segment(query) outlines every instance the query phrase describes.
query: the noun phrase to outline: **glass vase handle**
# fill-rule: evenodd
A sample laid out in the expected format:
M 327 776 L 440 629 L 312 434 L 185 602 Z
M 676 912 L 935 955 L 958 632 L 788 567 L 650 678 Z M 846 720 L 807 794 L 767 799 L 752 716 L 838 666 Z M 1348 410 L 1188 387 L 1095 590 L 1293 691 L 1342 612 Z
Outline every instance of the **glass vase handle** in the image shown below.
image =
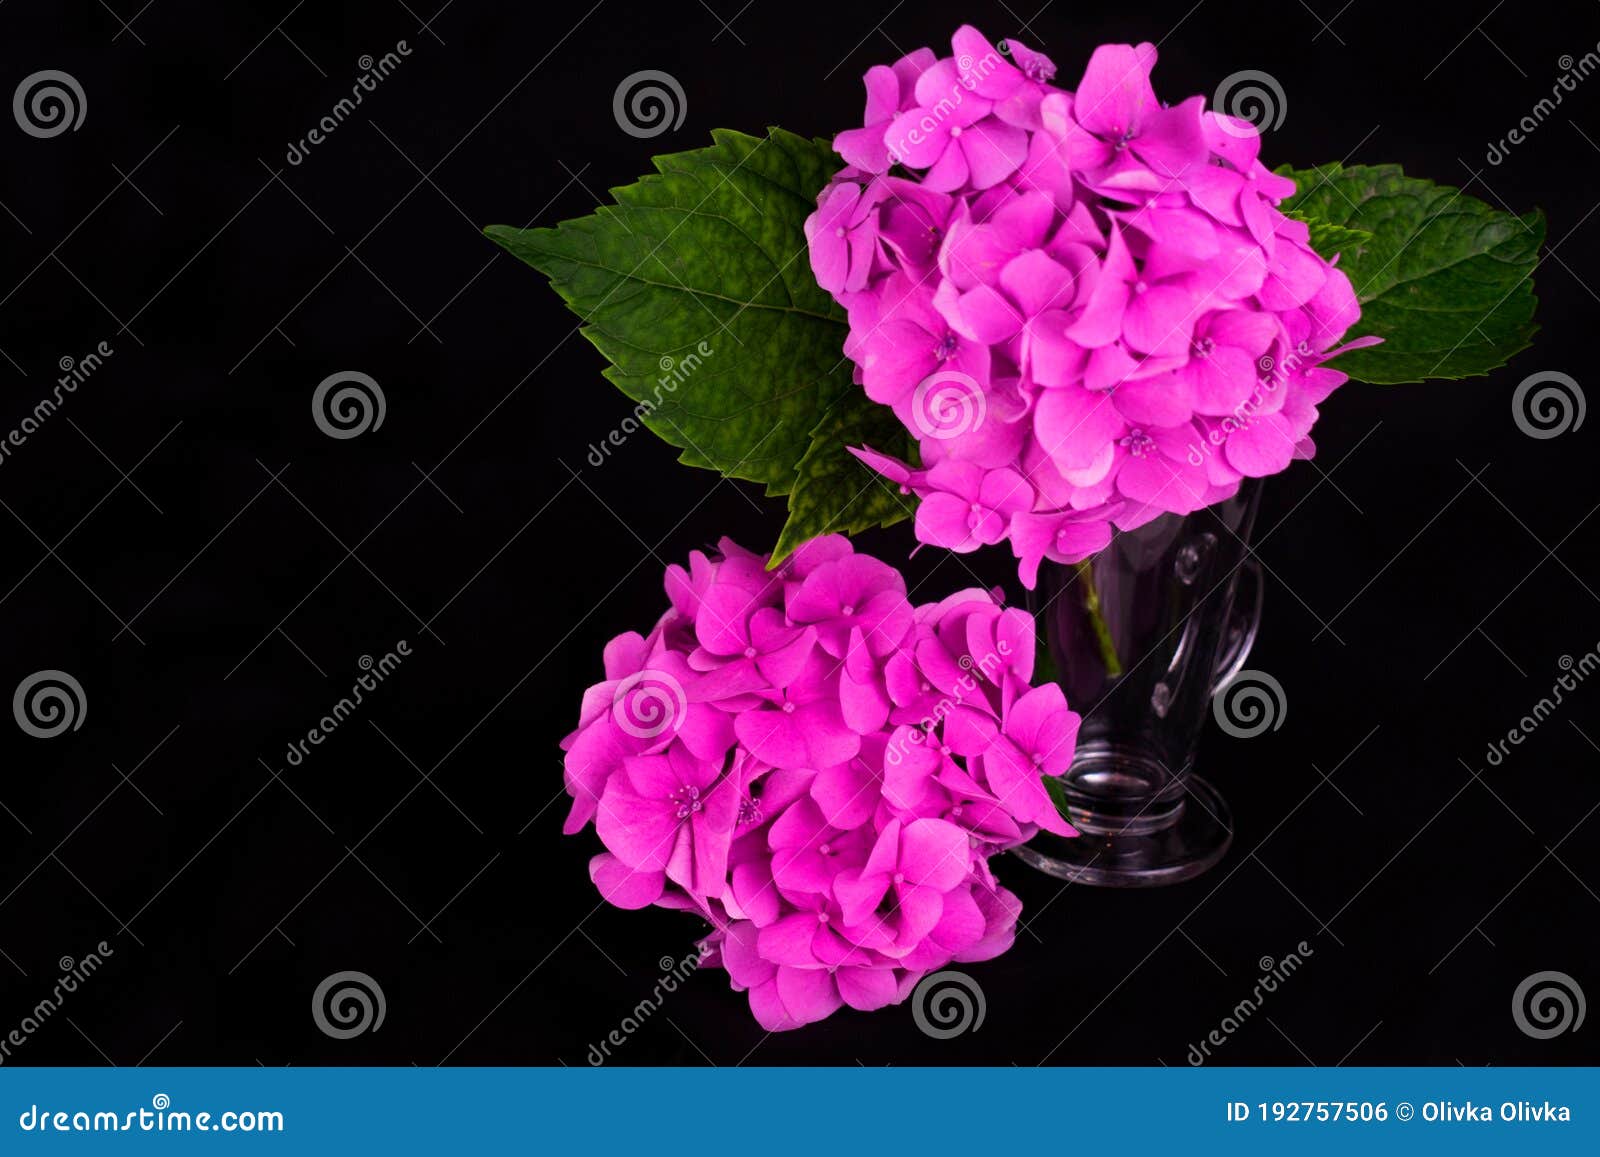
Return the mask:
M 1235 593 L 1235 602 L 1228 630 L 1227 642 L 1219 659 L 1209 694 L 1213 696 L 1239 674 L 1244 668 L 1260 629 L 1265 586 L 1260 563 L 1254 558 L 1248 558 L 1240 565 L 1239 588 Z

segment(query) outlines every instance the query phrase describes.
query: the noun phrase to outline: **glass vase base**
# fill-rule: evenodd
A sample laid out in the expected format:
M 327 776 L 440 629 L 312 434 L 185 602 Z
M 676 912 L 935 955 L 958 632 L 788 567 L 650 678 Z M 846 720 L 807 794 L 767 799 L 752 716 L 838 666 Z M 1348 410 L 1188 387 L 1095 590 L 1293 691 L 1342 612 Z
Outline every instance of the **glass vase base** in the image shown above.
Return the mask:
M 1123 888 L 1163 886 L 1193 879 L 1217 864 L 1231 845 L 1233 833 L 1232 815 L 1218 790 L 1202 778 L 1191 775 L 1185 779 L 1186 792 L 1172 822 L 1157 830 L 1096 832 L 1088 829 L 1105 825 L 1073 823 L 1081 831 L 1077 837 L 1062 837 L 1042 832 L 1027 844 L 1012 849 L 1014 855 L 1038 871 L 1070 882 L 1094 886 Z

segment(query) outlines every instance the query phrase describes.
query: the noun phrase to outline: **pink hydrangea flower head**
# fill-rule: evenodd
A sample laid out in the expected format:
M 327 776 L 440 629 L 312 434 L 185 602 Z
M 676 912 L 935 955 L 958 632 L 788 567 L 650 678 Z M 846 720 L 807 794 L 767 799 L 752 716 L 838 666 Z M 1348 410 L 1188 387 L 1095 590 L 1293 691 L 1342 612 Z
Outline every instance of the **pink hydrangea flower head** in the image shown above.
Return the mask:
M 839 138 L 847 166 L 821 195 L 810 236 L 817 277 L 846 306 L 851 330 L 844 347 L 869 398 L 891 407 L 918 444 L 919 464 L 899 461 L 868 446 L 855 451 L 868 465 L 922 501 L 914 527 L 919 541 L 961 552 L 1008 540 L 1030 588 L 1042 562 L 1074 562 L 1103 547 L 1111 534 L 1167 513 L 1185 514 L 1230 496 L 1244 478 L 1271 474 L 1310 454 L 1317 407 L 1345 376 L 1326 366 L 1361 313 L 1347 277 L 1310 247 L 1308 227 L 1279 209 L 1296 187 L 1261 163 L 1259 135 L 1248 122 L 1206 108 L 1200 96 L 1169 104 L 1158 98 L 1151 76 L 1158 56 L 1151 44 L 1098 46 L 1072 91 L 1058 86 L 1056 64 L 1036 49 L 961 27 L 946 58 L 924 53 L 870 73 L 867 124 Z
M 604 679 L 584 693 L 577 729 L 563 741 L 570 833 L 592 824 L 605 850 L 590 859 L 590 877 L 604 899 L 618 908 L 662 907 L 686 912 L 706 922 L 701 968 L 722 968 L 766 1029 L 794 1029 L 847 1008 L 867 1011 L 905 1000 L 921 976 L 958 960 L 986 960 L 1012 943 L 1020 905 L 994 881 L 987 859 L 1044 828 L 1070 833 L 1065 821 L 1040 813 L 1044 776 L 1065 770 L 1078 721 L 1056 689 L 1030 690 L 1035 644 L 1029 619 L 975 588 L 920 607 L 909 602 L 904 576 L 835 535 L 811 541 L 778 567 L 728 541 L 666 571 L 667 608 L 650 633 L 624 632 L 604 648 Z M 979 532 L 992 538 L 1027 485 L 1015 472 L 989 472 L 954 459 L 935 468 L 939 485 L 985 504 Z M 906 484 L 923 486 L 922 472 L 907 472 Z

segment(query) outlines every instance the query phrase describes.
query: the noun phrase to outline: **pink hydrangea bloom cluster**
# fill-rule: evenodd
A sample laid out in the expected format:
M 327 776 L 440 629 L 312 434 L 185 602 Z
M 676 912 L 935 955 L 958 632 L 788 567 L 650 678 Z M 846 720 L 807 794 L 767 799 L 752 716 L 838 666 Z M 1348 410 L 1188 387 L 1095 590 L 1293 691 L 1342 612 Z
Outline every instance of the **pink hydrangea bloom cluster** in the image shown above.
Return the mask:
M 1349 279 L 1310 248 L 1308 226 L 1277 209 L 1296 185 L 1260 164 L 1258 133 L 1249 122 L 1207 110 L 1198 95 L 1169 108 L 1150 86 L 1154 46 L 1105 45 L 1096 49 L 1075 92 L 1056 87 L 1051 59 L 1012 40 L 1000 49 L 968 25 L 955 33 L 949 58 L 924 48 L 867 73 L 865 126 L 838 134 L 833 144 L 848 164 L 823 191 L 806 228 L 815 277 L 847 308 L 857 381 L 875 401 L 891 406 L 920 444 L 920 469 L 865 448 L 857 456 L 921 498 L 914 527 L 919 541 L 963 552 L 1008 539 L 1031 588 L 1041 559 L 1074 562 L 1105 546 L 1113 526 L 1128 530 L 1165 512 L 1188 513 L 1234 494 L 1243 478 L 1273 474 L 1315 450 L 1309 436 L 1321 403 L 1347 376 L 1323 366 L 1360 312 Z
M 1021 903 L 995 881 L 988 858 L 1043 829 L 1073 835 L 1050 801 L 1042 776 L 1062 774 L 1071 762 L 1079 721 L 1055 684 L 1031 688 L 1036 633 L 1031 617 L 974 588 L 933 604 L 912 605 L 898 570 L 834 536 L 813 540 L 778 567 L 724 539 L 716 555 L 693 553 L 688 567 L 671 566 L 664 581 L 671 606 L 648 635 L 621 634 L 605 648 L 605 680 L 587 689 L 578 728 L 564 740 L 569 835 L 592 823 L 607 850 L 591 860 L 590 875 L 606 900 L 625 909 L 655 905 L 697 912 L 711 924 L 702 961 L 723 966 L 763 1027 L 784 1030 L 822 1019 L 843 1006 L 869 1010 L 902 1001 L 925 974 L 951 963 L 992 958 L 1012 944 Z

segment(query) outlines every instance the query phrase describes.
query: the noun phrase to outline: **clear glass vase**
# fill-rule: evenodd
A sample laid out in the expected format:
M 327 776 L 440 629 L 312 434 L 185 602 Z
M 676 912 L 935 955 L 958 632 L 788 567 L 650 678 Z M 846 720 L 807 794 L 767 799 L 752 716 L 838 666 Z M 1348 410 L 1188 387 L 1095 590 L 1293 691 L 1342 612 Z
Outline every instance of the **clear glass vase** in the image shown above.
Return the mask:
M 1242 669 L 1259 626 L 1263 588 L 1260 569 L 1247 550 L 1259 505 L 1260 483 L 1248 479 L 1234 498 L 1187 516 L 1165 515 L 1131 532 L 1118 533 L 1100 554 L 1078 565 L 1044 564 L 1032 601 L 1055 671 L 1069 702 L 1084 717 L 1074 761 L 1059 785 L 1058 803 L 1080 835 L 1067 839 L 1043 833 L 1015 853 L 1028 864 L 1055 877 L 1101 886 L 1130 887 L 1162 885 L 1193 878 L 1219 861 L 1232 841 L 1232 816 L 1216 788 L 1192 772 L 1193 756 L 1215 692 Z

